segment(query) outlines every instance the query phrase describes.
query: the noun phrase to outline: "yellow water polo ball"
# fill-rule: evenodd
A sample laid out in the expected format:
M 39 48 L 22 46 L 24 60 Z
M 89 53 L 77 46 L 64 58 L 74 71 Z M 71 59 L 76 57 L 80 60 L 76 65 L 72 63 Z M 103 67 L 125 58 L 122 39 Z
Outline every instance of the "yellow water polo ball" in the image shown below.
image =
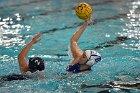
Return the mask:
M 88 19 L 91 15 L 92 13 L 92 9 L 90 5 L 84 2 L 82 3 L 78 3 L 80 4 L 76 5 L 75 10 L 76 15 L 81 19 L 84 20 Z

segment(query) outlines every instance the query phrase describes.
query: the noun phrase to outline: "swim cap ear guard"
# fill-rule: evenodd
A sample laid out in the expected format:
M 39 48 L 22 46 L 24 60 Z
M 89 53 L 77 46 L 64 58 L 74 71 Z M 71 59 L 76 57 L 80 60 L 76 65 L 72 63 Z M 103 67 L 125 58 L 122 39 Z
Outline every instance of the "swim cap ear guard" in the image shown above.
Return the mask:
M 41 71 L 45 69 L 44 62 L 44 60 L 39 57 L 33 57 L 29 59 L 29 71 L 33 73 L 34 72 L 38 70 Z
M 92 66 L 96 63 L 100 61 L 101 61 L 101 55 L 97 52 L 94 50 L 86 50 L 85 53 L 87 57 L 87 59 L 86 63 L 88 66 Z

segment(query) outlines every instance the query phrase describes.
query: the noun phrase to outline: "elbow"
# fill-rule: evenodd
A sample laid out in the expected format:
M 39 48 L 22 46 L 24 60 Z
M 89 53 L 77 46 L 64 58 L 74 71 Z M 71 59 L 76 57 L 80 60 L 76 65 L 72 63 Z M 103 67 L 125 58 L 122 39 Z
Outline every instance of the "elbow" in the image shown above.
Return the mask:
M 22 59 L 26 58 L 26 53 L 22 51 L 21 51 L 18 56 L 18 59 Z
M 18 57 L 18 61 L 20 61 L 26 58 L 23 54 L 19 54 Z
M 72 43 L 74 41 L 72 37 L 70 40 Z
M 21 54 L 18 55 L 18 60 L 22 59 L 21 58 Z
M 71 44 L 76 43 L 76 41 L 72 39 L 71 40 Z
M 21 53 L 18 55 L 18 59 L 21 59 L 23 56 Z
M 70 41 L 71 41 L 71 43 L 77 42 L 77 41 L 73 36 Z

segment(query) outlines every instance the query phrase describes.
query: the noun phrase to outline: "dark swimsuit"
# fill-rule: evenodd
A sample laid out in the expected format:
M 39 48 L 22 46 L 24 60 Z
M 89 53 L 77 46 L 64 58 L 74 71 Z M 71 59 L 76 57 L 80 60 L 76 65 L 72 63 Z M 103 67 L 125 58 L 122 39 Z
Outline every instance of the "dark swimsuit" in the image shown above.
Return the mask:
M 74 73 L 78 73 L 86 71 L 91 71 L 91 68 L 86 69 L 82 70 L 80 70 L 80 64 L 76 64 L 74 65 L 69 65 L 66 69 L 66 71 Z

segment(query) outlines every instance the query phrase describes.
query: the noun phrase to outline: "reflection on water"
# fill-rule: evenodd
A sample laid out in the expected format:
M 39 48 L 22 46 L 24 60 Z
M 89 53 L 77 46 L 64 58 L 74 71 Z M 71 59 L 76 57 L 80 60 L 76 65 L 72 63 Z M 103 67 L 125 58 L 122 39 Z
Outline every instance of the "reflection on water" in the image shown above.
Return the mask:
M 113 10 L 110 5 L 117 5 L 112 2 L 110 4 L 106 3 L 102 3 L 101 1 L 118 1 L 116 0 L 98 0 L 100 1 L 102 5 L 98 5 L 95 9 L 98 15 L 105 14 L 105 16 L 97 17 L 97 20 L 94 21 L 94 24 L 98 22 L 95 26 L 98 31 L 99 27 L 105 32 L 100 34 L 107 36 L 102 39 L 108 39 L 103 41 L 108 41 L 109 36 L 109 42 L 101 43 L 101 45 L 113 45 L 113 47 L 109 47 L 100 51 L 104 59 L 100 63 L 95 65 L 92 69 L 94 70 L 89 73 L 83 73 L 69 77 L 65 79 L 61 80 L 48 80 L 48 79 L 36 81 L 36 80 L 21 81 L 17 81 L 6 83 L 4 87 L 0 87 L 1 93 L 8 92 L 10 91 L 14 93 L 24 92 L 27 93 L 28 91 L 42 93 L 55 91 L 56 93 L 59 92 L 89 92 L 93 93 L 95 91 L 100 91 L 104 88 L 99 89 L 95 88 L 96 89 L 81 90 L 80 85 L 85 84 L 94 84 L 107 82 L 111 81 L 118 80 L 122 81 L 139 79 L 139 58 L 136 53 L 133 55 L 134 52 L 132 50 L 135 49 L 139 50 L 139 37 L 140 33 L 139 25 L 140 18 L 138 9 L 140 4 L 137 2 L 132 2 L 129 5 L 129 12 L 127 15 L 127 20 L 124 21 L 125 25 L 123 28 L 123 33 L 119 33 L 125 37 L 120 36 L 115 39 L 112 39 L 112 33 L 107 34 L 104 30 L 108 30 L 107 24 L 111 25 L 108 27 L 113 27 L 113 29 L 118 28 L 118 22 L 118 18 L 124 18 L 126 13 L 120 14 L 114 15 L 114 7 Z M 43 3 L 39 5 L 37 4 L 32 4 L 20 7 L 20 9 L 16 10 L 18 8 L 12 8 L 13 10 L 18 11 L 21 9 L 23 9 L 25 14 L 21 15 L 17 13 L 13 16 L 15 17 L 0 18 L 0 61 L 1 59 L 0 66 L 0 72 L 1 76 L 12 73 L 17 73 L 18 69 L 17 56 L 21 49 L 25 44 L 25 40 L 28 36 L 23 36 L 24 31 L 30 31 L 30 26 L 23 24 L 30 22 L 34 24 L 35 22 L 41 22 L 42 26 L 37 26 L 37 31 L 43 31 L 40 29 L 48 24 L 52 30 L 49 31 L 44 29 L 48 35 L 45 34 L 41 39 L 41 44 L 38 44 L 33 47 L 28 57 L 33 57 L 37 55 L 45 59 L 46 70 L 46 74 L 51 77 L 57 76 L 61 76 L 66 74 L 65 68 L 69 64 L 68 62 L 70 61 L 66 53 L 67 50 L 64 48 L 62 43 L 66 44 L 68 38 L 74 33 L 70 31 L 74 29 L 79 25 L 75 24 L 77 20 L 71 19 L 73 20 L 68 22 L 70 23 L 68 26 L 60 28 L 59 26 L 55 27 L 54 25 L 61 23 L 59 16 L 64 16 L 65 11 L 59 12 L 53 12 L 56 16 L 48 15 L 47 16 L 37 16 L 38 12 L 31 7 L 41 7 Z M 55 20 L 46 20 L 50 23 L 49 21 L 54 21 L 55 23 L 52 25 L 45 22 L 45 24 L 42 24 L 45 20 L 48 16 L 51 16 L 51 18 L 55 18 L 55 17 L 59 18 L 56 24 Z M 53 8 L 49 11 L 57 11 L 53 7 L 57 5 L 62 8 L 57 10 L 64 10 L 68 7 L 61 7 L 55 0 L 55 5 L 46 8 L 45 13 L 48 9 Z M 29 19 L 23 20 L 23 15 L 31 15 L 34 14 L 34 19 Z M 118 47 L 121 41 L 124 45 L 125 49 Z M 88 42 L 84 43 L 83 44 L 82 48 L 86 47 Z M 114 16 L 111 15 L 106 17 L 108 11 Z M 72 18 L 72 15 L 66 15 L 65 17 Z M 32 28 L 36 28 L 36 24 L 34 25 L 31 24 Z M 63 30 L 65 32 L 63 36 L 61 35 L 63 32 L 59 30 Z M 65 35 L 67 36 L 67 40 L 63 40 Z M 96 40 L 91 40 L 93 45 Z M 49 32 L 54 32 L 54 31 L 58 31 L 53 34 Z M 125 54 L 132 52 L 132 55 Z M 126 35 L 127 36 L 132 39 L 127 39 Z M 119 93 L 124 91 L 115 91 Z M 66 2 L 70 7 L 70 3 Z M 56 42 L 58 41 L 65 41 L 63 42 Z M 130 50 L 127 52 L 126 48 Z M 117 0 L 122 2 L 123 0 Z M 64 24 L 68 24 L 65 21 Z M 44 2 L 44 7 L 46 4 Z M 96 42 L 101 42 L 103 40 Z M 117 23 L 114 23 L 115 20 Z M 27 9 L 29 9 L 27 13 Z M 31 13 L 30 8 L 32 11 Z M 69 9 L 72 10 L 72 8 Z M 74 20 L 74 23 L 72 22 Z M 62 0 L 65 1 L 67 0 Z M 77 0 L 72 0 L 75 1 Z M 91 0 L 86 0 L 89 1 Z M 113 25 L 112 23 L 113 20 Z M 107 22 L 112 22 L 110 23 Z
M 16 56 L 15 58 L 14 58 L 7 55 L 0 55 L 0 60 L 4 62 L 16 62 L 17 60 Z
M 138 0 L 136 1 L 134 1 L 129 4 L 129 13 L 127 15 L 128 22 L 126 24 L 125 22 L 125 27 L 123 27 L 123 29 L 124 33 L 118 33 L 120 34 L 124 36 L 124 35 L 130 37 L 128 38 L 133 38 L 129 44 L 122 44 L 124 47 L 125 48 L 133 50 L 140 50 L 140 10 L 139 12 L 140 6 L 140 1 Z
M 18 46 L 22 46 L 25 45 L 25 41 L 22 35 L 21 36 L 21 31 L 29 31 L 31 27 L 27 25 L 24 25 L 17 23 L 21 21 L 21 16 L 17 13 L 14 15 L 15 19 L 9 17 L 5 18 L 0 18 L 0 60 L 3 61 L 13 61 L 17 58 L 15 56 L 15 58 L 8 56 L 10 55 L 5 55 L 7 54 L 6 49 L 11 49 L 12 47 L 14 48 L 14 52 L 17 52 L 18 50 Z
M 21 30 L 24 30 L 29 31 L 31 27 L 27 25 L 25 25 L 19 24 L 14 22 L 12 18 L 8 17 L 3 19 L 1 17 L 0 20 L 0 44 L 1 46 L 5 46 L 7 48 L 13 47 L 16 43 L 17 44 L 20 46 L 20 45 L 24 45 L 25 43 L 25 41 L 21 38 L 24 36 L 20 35 Z M 16 21 L 20 21 L 21 20 L 21 16 L 17 13 L 16 15 L 15 13 Z

